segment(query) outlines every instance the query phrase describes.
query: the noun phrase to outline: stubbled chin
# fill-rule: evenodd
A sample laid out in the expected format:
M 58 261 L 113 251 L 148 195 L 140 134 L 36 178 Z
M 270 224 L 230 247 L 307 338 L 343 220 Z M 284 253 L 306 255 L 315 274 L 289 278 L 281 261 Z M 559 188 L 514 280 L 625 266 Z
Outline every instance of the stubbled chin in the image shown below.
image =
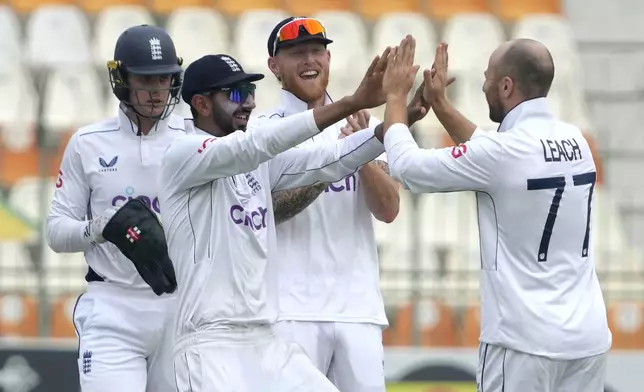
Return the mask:
M 238 130 L 245 130 L 247 125 L 248 121 L 241 120 L 239 119 L 235 119 L 233 124 L 235 129 Z
M 319 99 L 324 95 L 326 89 L 326 85 L 323 81 L 321 77 L 319 77 L 313 80 L 309 80 L 297 79 L 293 86 L 290 86 L 292 91 L 290 91 L 299 98 L 304 101 L 309 102 Z

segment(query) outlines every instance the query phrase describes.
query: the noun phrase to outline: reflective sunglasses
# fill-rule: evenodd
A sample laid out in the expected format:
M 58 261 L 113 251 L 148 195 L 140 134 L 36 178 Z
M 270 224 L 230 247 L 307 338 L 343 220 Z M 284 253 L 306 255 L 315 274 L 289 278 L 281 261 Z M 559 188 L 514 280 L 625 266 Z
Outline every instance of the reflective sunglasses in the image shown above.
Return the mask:
M 322 23 L 319 20 L 310 18 L 302 18 L 298 19 L 294 19 L 283 26 L 278 30 L 273 49 L 273 55 L 276 55 L 278 44 L 298 38 L 300 31 L 300 27 L 302 27 L 311 35 L 316 35 L 321 34 L 326 39 L 326 30 Z
M 229 94 L 229 100 L 236 103 L 240 104 L 245 103 L 249 95 L 255 97 L 256 84 L 251 83 L 245 84 L 236 86 L 228 88 L 222 88 L 219 90 Z
M 245 84 L 229 87 L 219 88 L 215 90 L 201 94 L 207 96 L 212 94 L 215 92 L 220 91 L 228 94 L 229 100 L 238 104 L 241 104 L 247 101 L 249 95 L 255 97 L 256 85 L 252 83 Z

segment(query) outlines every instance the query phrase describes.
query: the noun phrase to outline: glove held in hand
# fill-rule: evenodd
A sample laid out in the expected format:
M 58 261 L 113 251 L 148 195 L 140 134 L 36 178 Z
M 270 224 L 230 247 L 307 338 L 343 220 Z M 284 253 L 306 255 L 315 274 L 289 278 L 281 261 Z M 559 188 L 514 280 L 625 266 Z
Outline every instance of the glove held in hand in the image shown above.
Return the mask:
M 138 199 L 132 199 L 120 208 L 112 217 L 106 225 L 102 233 L 103 238 L 117 246 L 122 253 L 133 262 L 139 274 L 158 296 L 164 293 L 172 293 L 177 289 L 177 283 L 174 268 L 169 256 L 163 229 L 156 216 L 145 203 Z

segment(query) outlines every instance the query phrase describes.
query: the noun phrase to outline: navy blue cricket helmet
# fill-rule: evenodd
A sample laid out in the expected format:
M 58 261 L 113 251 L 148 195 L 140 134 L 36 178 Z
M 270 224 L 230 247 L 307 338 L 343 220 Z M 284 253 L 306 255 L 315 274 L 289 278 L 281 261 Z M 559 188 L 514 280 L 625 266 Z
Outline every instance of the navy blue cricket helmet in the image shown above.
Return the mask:
M 120 102 L 133 109 L 130 99 L 130 88 L 128 82 L 128 74 L 149 76 L 158 75 L 171 75 L 171 82 L 169 98 L 165 109 L 159 118 L 164 118 L 168 116 L 179 102 L 182 83 L 181 77 L 183 60 L 177 56 L 174 44 L 168 33 L 160 27 L 148 25 L 141 25 L 126 29 L 119 37 L 115 46 L 114 59 L 107 63 L 112 91 Z

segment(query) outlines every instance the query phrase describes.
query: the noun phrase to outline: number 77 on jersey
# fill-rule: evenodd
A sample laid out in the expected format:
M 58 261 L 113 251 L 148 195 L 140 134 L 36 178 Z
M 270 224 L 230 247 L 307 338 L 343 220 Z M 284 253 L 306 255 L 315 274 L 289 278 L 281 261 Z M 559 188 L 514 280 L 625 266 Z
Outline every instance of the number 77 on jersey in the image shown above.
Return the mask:
M 531 191 L 544 190 L 555 190 L 543 231 L 536 260 L 543 262 L 547 261 L 549 245 L 562 198 L 567 184 L 564 176 L 552 177 L 532 179 L 527 179 L 527 190 Z M 588 194 L 585 235 L 581 252 L 582 257 L 588 257 L 590 224 L 591 222 L 591 208 L 594 189 L 596 182 L 596 172 L 589 172 L 573 176 L 573 186 L 581 186 L 590 185 L 590 190 Z

